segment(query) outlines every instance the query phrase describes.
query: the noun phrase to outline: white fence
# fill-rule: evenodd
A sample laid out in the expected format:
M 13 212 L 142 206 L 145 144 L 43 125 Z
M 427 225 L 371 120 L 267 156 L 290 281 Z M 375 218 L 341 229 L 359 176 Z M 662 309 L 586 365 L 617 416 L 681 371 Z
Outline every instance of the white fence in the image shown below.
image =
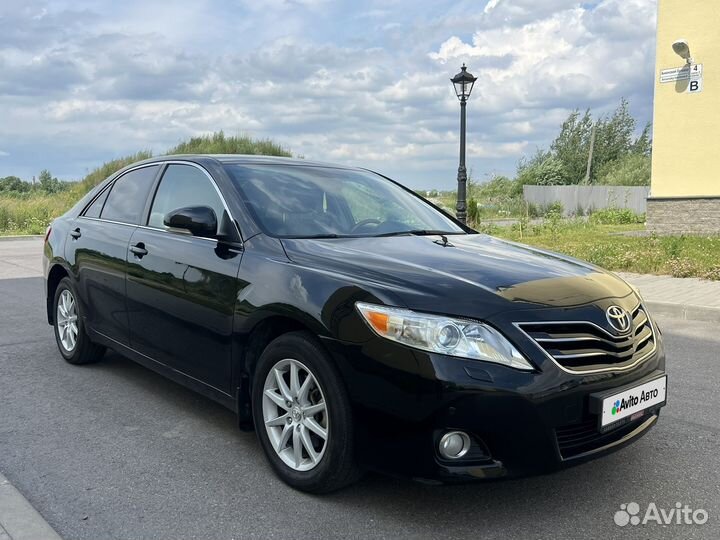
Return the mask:
M 639 214 L 646 212 L 649 186 L 644 186 L 568 185 L 549 186 L 525 185 L 523 189 L 524 199 L 529 203 L 540 207 L 544 207 L 557 202 L 561 202 L 565 215 L 575 215 L 581 210 L 584 215 L 594 210 L 611 207 L 620 208 L 628 208 Z

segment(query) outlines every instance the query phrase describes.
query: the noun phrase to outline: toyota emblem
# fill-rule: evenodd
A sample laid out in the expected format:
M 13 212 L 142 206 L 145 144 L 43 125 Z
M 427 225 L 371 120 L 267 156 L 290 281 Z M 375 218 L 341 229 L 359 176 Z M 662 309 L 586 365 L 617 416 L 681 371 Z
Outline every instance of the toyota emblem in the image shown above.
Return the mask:
M 606 309 L 606 318 L 611 327 L 620 333 L 626 333 L 631 328 L 631 319 L 629 313 L 621 307 L 614 305 Z

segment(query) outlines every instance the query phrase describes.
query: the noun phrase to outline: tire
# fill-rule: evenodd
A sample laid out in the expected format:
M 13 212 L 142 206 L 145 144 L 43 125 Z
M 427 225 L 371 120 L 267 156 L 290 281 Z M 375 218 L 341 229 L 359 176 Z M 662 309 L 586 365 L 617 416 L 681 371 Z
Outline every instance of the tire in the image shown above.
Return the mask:
M 85 331 L 82 315 L 73 284 L 69 278 L 65 277 L 60 282 L 55 292 L 53 304 L 54 322 L 53 326 L 57 345 L 62 356 L 70 364 L 78 365 L 94 363 L 100 361 L 105 351 L 105 348 L 91 342 Z
M 345 487 L 359 478 L 360 472 L 355 462 L 352 411 L 344 384 L 327 354 L 313 336 L 306 332 L 292 332 L 278 337 L 268 345 L 259 359 L 253 379 L 252 398 L 252 410 L 258 438 L 273 469 L 282 480 L 296 489 L 311 493 L 326 493 Z M 285 383 L 284 393 L 277 378 L 278 372 Z M 291 375 L 294 369 L 297 374 L 294 385 Z M 301 449 L 299 459 L 296 450 L 299 444 Z M 284 397 L 292 397 L 291 406 Z M 308 446 L 312 446 L 312 456 Z M 325 439 L 320 435 L 324 431 Z

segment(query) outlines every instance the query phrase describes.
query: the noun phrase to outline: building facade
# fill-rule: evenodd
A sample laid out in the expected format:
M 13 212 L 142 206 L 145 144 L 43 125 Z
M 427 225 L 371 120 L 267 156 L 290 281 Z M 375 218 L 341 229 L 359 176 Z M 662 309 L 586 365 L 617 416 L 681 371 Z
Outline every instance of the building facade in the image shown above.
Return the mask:
M 720 234 L 720 1 L 659 0 L 658 15 L 651 188 L 647 209 L 647 223 L 650 230 L 663 234 Z

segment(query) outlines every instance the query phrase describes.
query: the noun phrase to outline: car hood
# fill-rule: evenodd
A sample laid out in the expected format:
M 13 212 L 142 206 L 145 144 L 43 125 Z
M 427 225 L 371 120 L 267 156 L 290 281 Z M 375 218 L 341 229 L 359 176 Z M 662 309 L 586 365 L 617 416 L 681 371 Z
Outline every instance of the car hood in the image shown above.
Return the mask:
M 465 235 L 319 239 L 282 239 L 286 253 L 293 263 L 332 274 L 353 283 L 381 287 L 392 292 L 409 308 L 477 317 L 512 308 L 519 309 L 578 306 L 606 298 L 627 296 L 633 292 L 626 283 L 614 275 L 587 263 L 557 254 L 479 234 Z

